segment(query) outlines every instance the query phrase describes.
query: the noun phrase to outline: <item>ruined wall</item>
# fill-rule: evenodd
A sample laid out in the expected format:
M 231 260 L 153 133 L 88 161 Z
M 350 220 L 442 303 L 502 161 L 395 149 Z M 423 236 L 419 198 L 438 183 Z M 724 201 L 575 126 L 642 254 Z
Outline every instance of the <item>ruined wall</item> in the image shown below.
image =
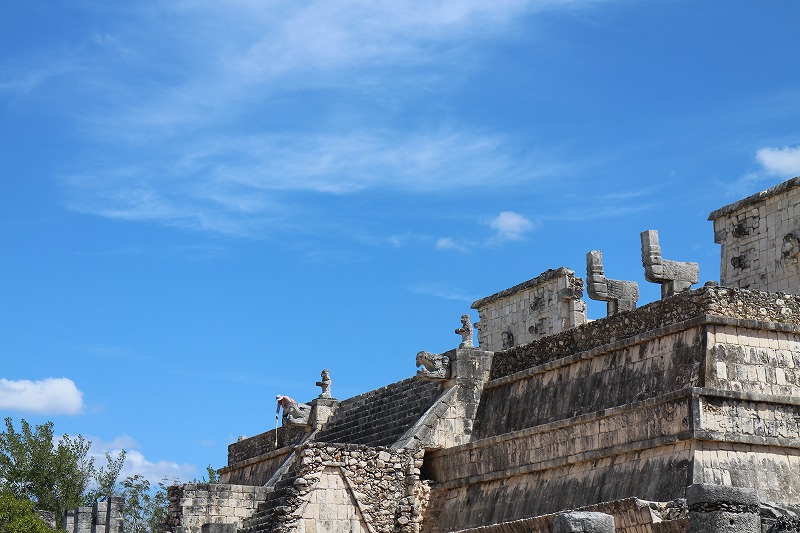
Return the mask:
M 268 491 L 263 487 L 245 486 L 226 484 L 198 484 L 190 483 L 180 486 L 169 487 L 168 492 L 169 506 L 167 518 L 167 530 L 176 533 L 201 533 L 203 524 L 233 524 L 238 528 L 242 526 L 243 520 L 254 513 L 259 503 L 264 501 Z
M 689 442 L 678 442 L 654 448 L 630 451 L 583 462 L 569 463 L 520 475 L 508 474 L 462 485 L 455 482 L 434 485 L 431 493 L 444 492 L 442 509 L 437 526 L 441 531 L 452 531 L 535 516 L 633 496 L 639 493 L 641 498 L 667 502 L 680 495 L 691 476 L 691 448 Z
M 277 430 L 277 447 L 276 444 L 276 430 L 270 430 L 260 434 L 240 440 L 228 446 L 228 466 L 237 463 L 263 455 L 278 449 L 297 444 L 306 436 L 309 430 L 303 427 L 297 426 L 280 426 Z
M 219 469 L 220 478 L 220 482 L 231 484 L 260 486 L 265 485 L 287 459 L 292 451 L 294 447 L 288 446 L 253 458 L 238 462 L 223 468 Z
M 708 218 L 714 222 L 714 240 L 721 245 L 721 284 L 726 286 L 795 293 L 800 291 L 800 212 L 800 178 L 794 178 L 777 186 L 712 212 Z
M 395 448 L 420 449 L 452 447 L 469 442 L 472 438 L 478 407 L 484 385 L 488 379 L 492 362 L 492 353 L 473 348 L 458 348 L 441 354 L 449 359 L 449 379 L 442 382 L 445 389 L 435 402 L 391 447 Z
M 713 325 L 708 328 L 708 339 L 709 359 L 706 372 L 706 386 L 719 389 L 761 393 L 778 396 L 800 397 L 800 331 L 795 327 L 781 323 L 766 324 L 749 322 Z
M 63 529 L 68 533 L 123 533 L 123 521 L 124 499 L 119 497 L 111 497 L 106 501 L 95 501 L 92 506 L 81 507 L 65 512 L 62 522 Z
M 703 328 L 699 325 L 684 330 L 672 331 L 659 330 L 531 368 L 526 371 L 490 381 L 485 387 L 479 408 L 474 435 L 475 439 L 482 439 L 608 408 L 629 404 L 675 391 L 702 385 L 702 371 L 705 354 Z
M 580 352 L 584 352 L 631 337 L 647 334 L 658 334 L 657 330 L 709 315 L 780 324 L 791 330 L 793 326 L 800 325 L 800 296 L 712 286 L 707 286 L 691 291 L 683 292 L 669 298 L 650 303 L 635 310 L 603 318 L 556 335 L 496 353 L 494 357 L 491 378 L 494 379 Z
M 688 511 L 678 503 L 648 502 L 634 497 L 595 505 L 580 507 L 575 511 L 604 513 L 614 517 L 615 533 L 689 533 Z M 464 531 L 471 533 L 552 533 L 555 520 L 562 512 L 506 522 L 501 524 L 475 527 Z M 433 533 L 438 530 L 430 528 L 430 524 L 423 521 L 420 529 L 422 533 Z
M 422 463 L 422 453 L 354 445 L 307 443 L 297 448 L 293 464 L 275 487 L 275 491 L 257 513 L 245 522 L 244 529 L 247 533 L 301 531 L 305 533 L 316 531 L 365 531 L 387 533 L 413 533 L 419 521 L 419 515 L 427 498 L 420 497 L 427 489 L 419 478 L 419 468 Z
M 582 301 L 583 279 L 575 277 L 574 272 L 566 268 L 562 267 L 556 270 L 549 270 L 535 278 L 472 303 L 472 308 L 478 310 L 480 318 L 478 338 L 481 349 L 489 351 L 497 351 L 505 349 L 564 331 L 586 322 L 586 304 Z
M 265 484 L 285 461 L 295 445 L 301 442 L 310 432 L 308 428 L 296 426 L 282 426 L 277 429 L 277 436 L 278 448 L 275 447 L 276 437 L 276 430 L 271 430 L 252 437 L 243 439 L 235 443 L 230 444 L 228 448 L 228 465 L 219 470 L 221 483 L 226 484 L 260 486 Z

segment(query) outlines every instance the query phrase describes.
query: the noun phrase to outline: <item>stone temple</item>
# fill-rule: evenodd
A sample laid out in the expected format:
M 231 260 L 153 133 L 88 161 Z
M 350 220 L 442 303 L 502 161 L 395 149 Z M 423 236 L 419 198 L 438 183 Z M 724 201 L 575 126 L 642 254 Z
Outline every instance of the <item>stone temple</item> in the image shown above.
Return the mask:
M 698 264 L 664 259 L 656 230 L 641 232 L 644 279 L 661 285 L 661 300 L 637 307 L 638 283 L 606 278 L 601 251 L 588 251 L 585 280 L 563 266 L 474 302 L 480 322 L 462 319 L 460 347 L 441 354 L 419 352 L 415 376 L 341 401 L 332 397 L 330 377 L 323 372 L 320 397 L 304 404 L 280 396 L 283 426 L 230 444 L 220 484 L 189 484 L 170 488 L 169 530 L 175 533 L 286 533 L 591 532 L 653 533 L 692 532 L 800 532 L 800 176 L 710 213 L 715 241 L 721 245 L 721 280 L 698 287 Z M 584 290 L 589 298 L 608 302 L 606 318 L 587 321 Z

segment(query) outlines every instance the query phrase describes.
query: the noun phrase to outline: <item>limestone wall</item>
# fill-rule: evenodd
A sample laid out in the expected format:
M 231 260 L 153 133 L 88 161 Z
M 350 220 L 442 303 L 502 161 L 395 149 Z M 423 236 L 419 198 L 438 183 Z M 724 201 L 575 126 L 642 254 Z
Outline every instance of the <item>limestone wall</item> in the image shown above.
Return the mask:
M 712 212 L 708 218 L 714 222 L 714 240 L 721 245 L 721 285 L 735 287 L 796 293 L 800 291 L 800 212 L 800 178 L 794 178 L 777 186 Z
M 691 445 L 686 441 L 662 446 L 612 455 L 585 462 L 571 463 L 518 475 L 499 476 L 480 482 L 476 480 L 469 484 L 454 486 L 455 482 L 432 486 L 432 492 L 443 492 L 442 509 L 438 519 L 440 531 L 452 531 L 535 516 L 641 494 L 640 498 L 667 501 L 679 495 L 691 476 Z
M 307 443 L 297 448 L 292 466 L 275 486 L 275 490 L 258 513 L 244 523 L 244 531 L 250 533 L 269 532 L 273 533 L 326 531 L 330 532 L 415 533 L 425 501 L 426 484 L 420 482 L 419 471 L 422 461 L 422 453 L 354 445 Z
M 105 501 L 95 501 L 92 506 L 79 507 L 65 512 L 62 522 L 62 528 L 68 533 L 123 533 L 123 520 L 124 498 L 112 497 Z
M 310 430 L 299 426 L 280 426 L 277 430 L 273 429 L 257 435 L 240 440 L 228 446 L 228 465 L 230 465 L 258 457 L 278 449 L 297 444 L 305 437 Z
M 574 276 L 574 272 L 566 268 L 562 267 L 556 270 L 549 270 L 533 279 L 472 303 L 472 308 L 478 310 L 480 318 L 478 338 L 481 349 L 491 351 L 498 351 L 514 346 L 528 343 L 534 340 L 564 331 L 586 322 L 586 305 L 582 300 L 583 280 Z
M 703 328 L 698 324 L 687 329 L 659 330 L 531 368 L 525 371 L 491 381 L 485 387 L 479 408 L 474 435 L 475 439 L 486 438 L 596 411 L 632 403 L 683 389 L 701 385 L 701 372 L 705 355 Z
M 201 533 L 203 524 L 234 524 L 237 529 L 241 527 L 244 519 L 251 516 L 256 510 L 258 504 L 264 501 L 268 492 L 265 487 L 246 486 L 226 484 L 191 484 L 169 487 L 168 493 L 169 505 L 167 520 L 167 530 L 176 533 Z
M 294 447 L 288 446 L 255 457 L 231 464 L 223 468 L 219 469 L 221 483 L 229 484 L 261 486 L 265 485 L 287 459 Z
M 800 331 L 780 323 L 770 325 L 740 322 L 728 324 L 721 324 L 709 327 L 708 338 L 709 360 L 706 371 L 706 386 L 719 389 L 763 393 L 778 396 L 800 397 Z

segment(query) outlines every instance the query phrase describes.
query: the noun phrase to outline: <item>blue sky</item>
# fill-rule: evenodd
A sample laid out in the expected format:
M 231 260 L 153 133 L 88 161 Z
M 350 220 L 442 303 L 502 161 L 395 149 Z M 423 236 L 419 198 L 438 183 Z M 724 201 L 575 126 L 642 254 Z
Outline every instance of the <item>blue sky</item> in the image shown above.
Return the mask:
M 699 262 L 701 282 L 719 279 L 718 250 L 707 215 L 711 210 L 800 174 L 799 2 L 551 0 L 547 1 L 324 1 L 28 2 L 8 0 L 0 18 L 0 245 L 0 414 L 39 423 L 53 419 L 57 431 L 92 437 L 96 450 L 127 448 L 129 472 L 186 479 L 204 474 L 204 465 L 224 466 L 228 442 L 274 428 L 274 396 L 279 393 L 310 401 L 321 369 L 330 368 L 334 397 L 345 398 L 412 375 L 417 350 L 446 351 L 460 341 L 453 331 L 473 301 L 562 265 L 585 277 L 585 252 L 603 250 L 607 277 L 639 281 L 642 305 L 658 298 L 659 288 L 643 280 L 638 233 L 658 229 L 665 258 Z M 604 304 L 589 301 L 590 319 L 604 316 Z

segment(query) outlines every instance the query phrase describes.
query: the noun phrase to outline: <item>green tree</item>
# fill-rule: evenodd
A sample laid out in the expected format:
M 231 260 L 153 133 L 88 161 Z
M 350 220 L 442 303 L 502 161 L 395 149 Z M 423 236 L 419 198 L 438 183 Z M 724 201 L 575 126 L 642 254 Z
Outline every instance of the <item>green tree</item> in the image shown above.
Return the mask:
M 0 490 L 0 533 L 52 533 L 48 526 L 39 518 L 33 508 L 32 502 L 26 499 L 17 497 L 9 490 Z
M 121 482 L 122 488 L 122 495 L 125 499 L 124 520 L 124 532 L 129 533 L 156 533 L 163 530 L 167 515 L 169 502 L 167 496 L 167 489 L 170 484 L 179 483 L 176 479 L 170 483 L 165 479 L 158 483 L 156 487 L 151 487 L 151 483 L 140 474 L 128 477 Z
M 12 493 L 18 498 L 30 500 L 40 509 L 54 512 L 58 516 L 62 516 L 65 510 L 80 506 L 84 501 L 84 494 L 95 472 L 93 458 L 87 457 L 90 443 L 81 436 L 71 437 L 65 434 L 55 443 L 52 422 L 32 427 L 22 418 L 20 425 L 20 431 L 16 431 L 11 418 L 5 418 L 6 430 L 0 434 L 0 487 Z
M 121 450 L 114 459 L 110 452 L 105 452 L 106 465 L 101 467 L 95 472 L 94 479 L 94 487 L 85 493 L 84 500 L 87 505 L 91 505 L 94 501 L 106 499 L 112 496 L 121 496 L 121 489 L 118 482 L 118 478 L 125 462 L 126 454 L 126 450 Z

